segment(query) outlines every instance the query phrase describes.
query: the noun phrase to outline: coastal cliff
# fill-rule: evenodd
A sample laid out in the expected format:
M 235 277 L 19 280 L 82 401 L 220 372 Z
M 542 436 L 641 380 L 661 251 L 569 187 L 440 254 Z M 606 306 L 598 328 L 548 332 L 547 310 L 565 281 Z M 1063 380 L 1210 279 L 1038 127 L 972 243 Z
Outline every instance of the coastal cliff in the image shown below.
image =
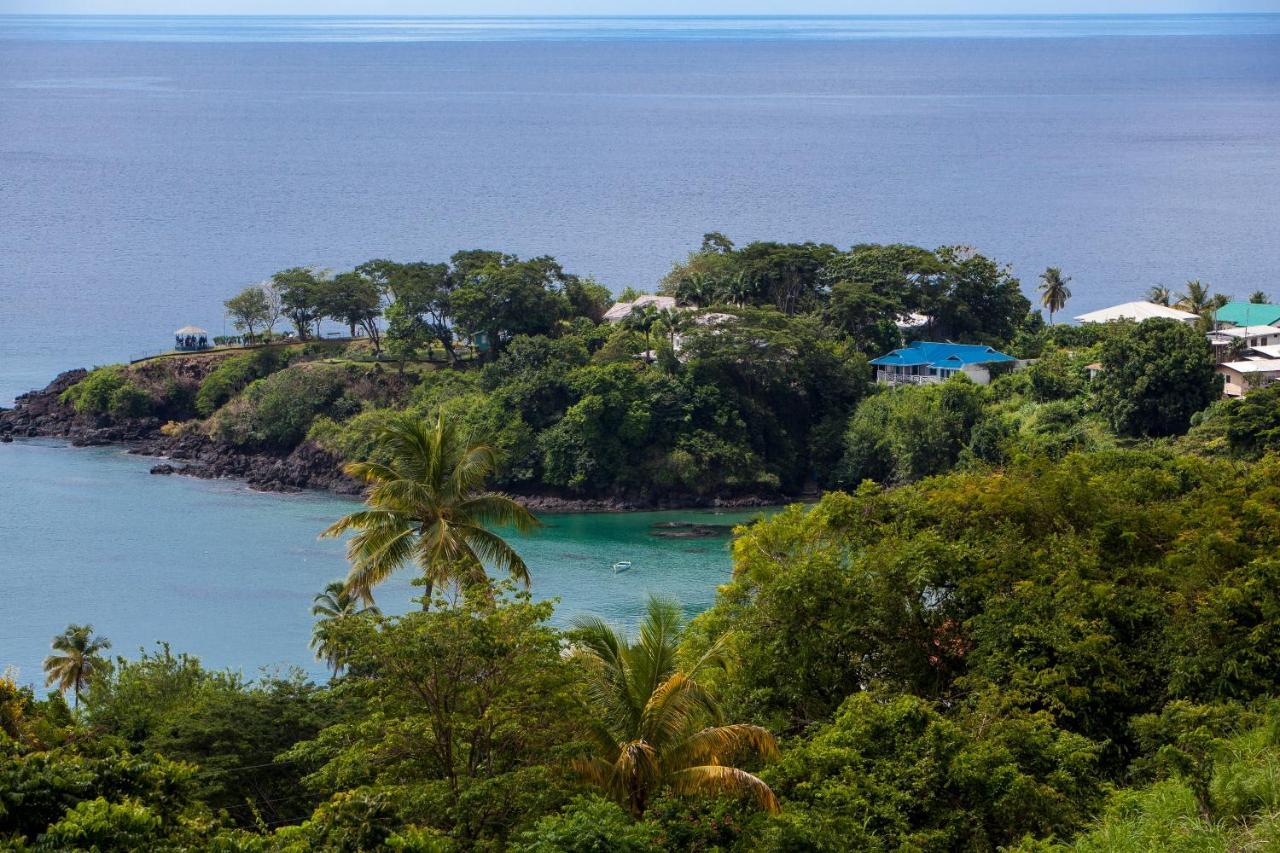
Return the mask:
M 73 405 L 62 398 L 65 391 L 89 375 L 83 368 L 64 372 L 43 389 L 18 396 L 13 409 L 0 410 L 0 443 L 19 438 L 59 438 L 76 447 L 121 445 L 132 453 L 164 460 L 151 469 L 153 474 L 179 474 L 207 479 L 230 478 L 241 480 L 256 489 L 282 492 L 313 488 L 351 496 L 360 492 L 359 484 L 341 472 L 342 459 L 307 441 L 286 454 L 244 452 L 218 442 L 194 429 L 177 435 L 166 435 L 161 429 L 167 421 L 157 416 L 122 418 L 78 413 Z M 175 363 L 178 370 L 195 365 L 197 375 L 201 367 L 199 358 Z
M 18 396 L 12 409 L 0 409 L 0 444 L 23 438 L 58 438 L 75 447 L 120 446 L 132 454 L 157 459 L 151 474 L 188 476 L 203 479 L 235 479 L 261 491 L 280 492 L 319 490 L 350 497 L 362 493 L 362 485 L 342 472 L 344 457 L 307 438 L 288 451 L 244 450 L 209 435 L 194 418 L 176 421 L 152 414 L 132 418 L 79 412 L 65 393 L 91 375 L 89 370 L 81 368 L 62 372 L 47 387 Z M 776 505 L 785 499 L 776 493 L 721 496 L 675 495 L 660 497 L 639 494 L 581 497 L 551 489 L 524 487 L 509 490 L 534 511 L 584 512 L 700 508 L 732 508 Z M 205 355 L 166 359 L 162 368 L 142 368 L 141 375 L 172 388 L 176 380 L 199 385 L 224 358 Z

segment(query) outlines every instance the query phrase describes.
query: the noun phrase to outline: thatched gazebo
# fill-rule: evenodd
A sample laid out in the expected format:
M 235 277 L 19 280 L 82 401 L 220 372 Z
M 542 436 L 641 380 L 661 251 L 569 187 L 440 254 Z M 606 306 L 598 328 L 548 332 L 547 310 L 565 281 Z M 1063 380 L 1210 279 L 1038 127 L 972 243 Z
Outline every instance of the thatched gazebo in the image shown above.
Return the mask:
M 199 351 L 210 347 L 207 331 L 196 326 L 188 325 L 175 331 L 175 349 L 179 351 Z

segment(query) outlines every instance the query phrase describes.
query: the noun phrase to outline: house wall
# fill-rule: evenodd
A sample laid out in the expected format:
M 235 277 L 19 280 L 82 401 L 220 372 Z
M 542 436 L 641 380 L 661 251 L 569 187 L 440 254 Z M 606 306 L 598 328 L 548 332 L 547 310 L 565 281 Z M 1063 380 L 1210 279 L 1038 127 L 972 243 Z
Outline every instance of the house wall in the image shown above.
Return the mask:
M 1240 397 L 1245 395 L 1250 391 L 1265 384 L 1280 380 L 1280 371 L 1271 371 L 1245 374 L 1224 365 L 1219 365 L 1215 371 L 1224 378 L 1223 394 L 1230 397 Z

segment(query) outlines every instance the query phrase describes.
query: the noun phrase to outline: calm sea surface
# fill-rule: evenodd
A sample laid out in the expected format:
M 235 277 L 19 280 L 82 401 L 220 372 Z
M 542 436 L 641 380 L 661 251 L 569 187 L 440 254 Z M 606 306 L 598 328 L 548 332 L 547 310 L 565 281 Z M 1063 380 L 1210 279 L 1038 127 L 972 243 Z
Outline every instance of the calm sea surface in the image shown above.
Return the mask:
M 0 577 L 5 605 L 0 623 L 0 671 L 13 664 L 24 682 L 37 682 L 50 639 L 70 622 L 90 622 L 114 643 L 114 652 L 129 655 L 162 639 L 214 666 L 236 668 L 253 677 L 261 666 L 291 663 L 321 677 L 324 668 L 309 653 L 311 597 L 328 582 L 346 574 L 342 543 L 316 539 L 320 530 L 358 505 L 351 501 L 316 494 L 285 496 L 257 493 L 229 482 L 149 475 L 150 462 L 112 449 L 76 449 L 45 442 L 21 442 L 0 446 L 0 470 L 5 474 L 0 515 Z M 535 599 L 560 598 L 559 625 L 586 611 L 631 628 L 649 592 L 672 595 L 691 612 L 706 608 L 732 571 L 727 538 L 677 539 L 654 536 L 654 523 L 679 520 L 726 526 L 759 517 L 759 511 L 546 515 L 543 531 L 513 540 L 531 569 Z M 387 612 L 403 612 L 419 592 L 405 572 L 377 589 L 378 602 Z M 634 562 L 631 571 L 613 574 L 611 564 L 623 559 Z
M 166 346 L 171 330 L 191 322 L 222 333 L 221 301 L 241 287 L 294 264 L 347 267 L 373 257 L 440 260 L 458 248 L 493 247 L 525 255 L 548 253 L 613 287 L 649 287 L 709 229 L 748 239 L 967 243 L 1011 263 L 1029 286 L 1047 264 L 1073 275 L 1070 315 L 1194 277 L 1239 296 L 1261 288 L 1280 298 L 1280 17 L 624 19 L 61 18 L 0 16 L 0 405 L 66 368 L 113 362 Z M 149 477 L 144 463 L 117 453 L 0 444 L 0 580 L 8 605 L 0 622 L 0 658 L 32 677 L 50 636 L 70 621 L 91 621 L 123 651 L 163 638 L 216 664 L 245 668 L 278 661 L 306 663 L 309 595 L 345 570 L 339 546 L 313 536 L 348 505 L 328 498 L 263 496 L 226 484 Z M 562 596 L 565 615 L 588 610 L 627 622 L 650 587 L 703 607 L 730 567 L 718 545 L 653 540 L 646 517 L 567 517 L 527 544 L 538 596 Z M 643 568 L 615 579 L 606 567 L 624 556 Z M 410 595 L 403 583 L 385 593 L 393 609 Z
M 1012 264 L 1028 285 L 1051 263 L 1074 277 L 1070 315 L 1196 276 L 1239 296 L 1260 287 L 1280 294 L 1280 15 L 1226 16 L 1014 18 L 467 19 L 3 17 L 0 25 L 0 404 L 68 367 L 115 361 L 166 346 L 171 330 L 190 323 L 223 332 L 222 301 L 240 287 L 297 263 L 343 268 L 374 257 L 440 260 L 458 248 L 495 247 L 525 255 L 547 253 L 611 286 L 650 287 L 710 229 L 743 241 L 759 238 L 971 244 Z

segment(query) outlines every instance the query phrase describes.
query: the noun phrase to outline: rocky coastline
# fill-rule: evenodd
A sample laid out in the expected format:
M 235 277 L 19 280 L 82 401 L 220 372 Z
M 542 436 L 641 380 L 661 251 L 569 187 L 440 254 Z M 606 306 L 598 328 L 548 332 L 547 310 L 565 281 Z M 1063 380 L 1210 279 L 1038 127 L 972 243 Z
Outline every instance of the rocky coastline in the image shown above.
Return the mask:
M 189 476 L 204 479 L 235 479 L 254 489 L 271 492 L 323 491 L 344 496 L 358 496 L 362 490 L 361 484 L 341 472 L 342 459 L 308 440 L 286 455 L 245 452 L 218 442 L 195 430 L 169 436 L 162 432 L 163 420 L 153 417 L 118 420 L 82 416 L 60 399 L 63 392 L 88 374 L 83 368 L 60 373 L 46 388 L 18 396 L 13 409 L 0 409 L 0 444 L 23 438 L 57 438 L 77 447 L 120 446 L 132 454 L 157 459 L 151 474 Z M 525 505 L 536 512 L 621 512 L 626 511 L 765 507 L 789 501 L 783 495 L 748 495 L 721 497 L 683 496 L 659 499 L 642 496 L 613 496 L 602 498 L 585 498 L 520 490 L 516 494 Z

